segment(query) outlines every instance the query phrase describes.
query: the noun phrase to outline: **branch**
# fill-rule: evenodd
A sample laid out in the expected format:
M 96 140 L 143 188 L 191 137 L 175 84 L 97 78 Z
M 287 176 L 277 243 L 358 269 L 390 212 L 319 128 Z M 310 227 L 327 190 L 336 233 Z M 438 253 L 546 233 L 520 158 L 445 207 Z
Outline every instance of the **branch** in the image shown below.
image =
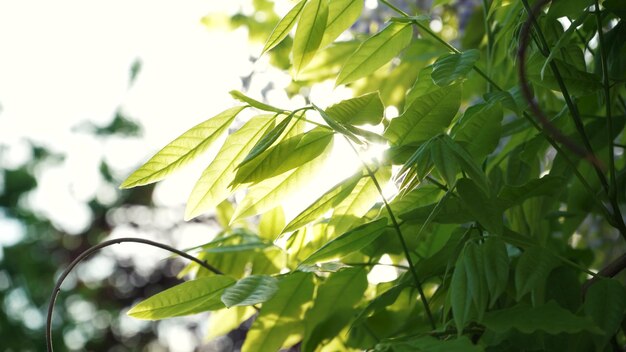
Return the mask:
M 623 270 L 626 269 L 626 253 L 621 255 L 621 256 L 614 260 L 605 267 L 598 272 L 596 276 L 591 278 L 584 283 L 582 287 L 582 291 L 583 297 L 587 294 L 586 293 L 590 286 L 599 280 L 603 277 L 607 278 L 611 278 L 615 276 Z
M 132 242 L 139 243 L 156 247 L 169 251 L 194 262 L 195 262 L 208 270 L 218 275 L 224 275 L 223 272 L 209 264 L 184 252 L 167 245 L 145 239 L 137 238 L 121 238 L 117 239 L 106 241 L 91 247 L 83 252 L 75 259 L 71 262 L 58 279 L 51 296 L 48 308 L 46 324 L 46 334 L 47 352 L 53 352 L 52 339 L 52 317 L 55 304 L 62 284 L 67 277 L 74 268 L 77 265 L 95 252 L 110 245 L 128 242 Z

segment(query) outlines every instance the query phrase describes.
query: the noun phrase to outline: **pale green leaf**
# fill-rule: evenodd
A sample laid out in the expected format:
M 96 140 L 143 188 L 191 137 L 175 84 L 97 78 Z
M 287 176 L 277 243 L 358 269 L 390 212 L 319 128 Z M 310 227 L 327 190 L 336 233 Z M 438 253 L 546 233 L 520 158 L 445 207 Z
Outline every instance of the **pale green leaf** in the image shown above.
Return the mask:
M 330 44 L 341 34 L 352 26 L 360 16 L 363 8 L 364 2 L 361 0 L 332 0 L 329 5 L 328 19 L 325 31 L 319 48 L 323 48 Z
M 333 230 L 335 234 L 341 234 L 354 227 L 354 219 L 363 217 L 381 197 L 373 181 L 369 175 L 360 180 L 354 188 L 351 194 L 342 201 L 335 209 L 329 223 L 329 227 Z M 389 181 L 391 176 L 391 168 L 386 166 L 380 168 L 375 172 L 375 176 L 383 190 Z M 361 172 L 365 173 L 365 169 Z
M 207 332 L 205 337 L 207 340 L 211 340 L 217 337 L 223 336 L 237 328 L 244 322 L 256 313 L 253 307 L 247 306 L 240 306 L 236 307 L 233 307 L 229 309 L 223 309 L 210 313 Z
M 417 79 L 411 88 L 408 92 L 406 96 L 405 103 L 405 110 L 411 106 L 415 99 L 421 96 L 429 93 L 439 88 L 432 80 L 431 74 L 432 72 L 432 66 L 426 66 L 420 70 Z
M 276 142 L 286 129 L 297 112 L 292 112 L 279 123 L 268 133 L 259 140 L 250 151 L 243 160 L 238 166 L 239 167 L 258 156 L 265 151 Z
M 304 7 L 306 0 L 302 0 L 297 4 L 281 19 L 273 30 L 264 46 L 262 53 L 263 54 L 272 49 L 286 38 L 298 19 L 301 12 Z
M 235 107 L 226 110 L 212 118 L 190 129 L 174 140 L 162 149 L 143 165 L 129 176 L 120 186 L 122 188 L 131 188 L 137 186 L 149 184 L 163 179 L 186 165 L 208 149 L 214 141 L 226 131 L 238 113 L 242 111 L 245 107 Z
M 296 74 L 301 70 L 312 60 L 320 45 L 327 25 L 329 8 L 327 0 L 309 0 L 303 10 L 296 31 L 292 51 L 292 60 L 294 69 Z
M 488 237 L 482 247 L 482 248 L 485 277 L 490 298 L 489 306 L 492 308 L 496 301 L 506 288 L 509 276 L 509 260 L 505 244 L 502 240 L 492 237 Z
M 604 331 L 604 336 L 597 339 L 598 347 L 603 347 L 618 330 L 626 312 L 626 291 L 621 283 L 614 279 L 600 279 L 592 284 L 587 290 L 583 307 L 586 315 L 591 317 L 596 324 Z
M 343 234 L 327 243 L 303 261 L 302 265 L 310 264 L 344 257 L 349 254 L 360 250 L 372 242 L 383 233 L 384 228 L 387 226 L 387 218 L 382 218 L 377 220 L 357 227 Z
M 285 110 L 278 108 L 272 106 L 261 102 L 245 95 L 245 94 L 236 90 L 233 90 L 229 92 L 233 98 L 245 103 L 260 110 L 271 112 L 280 113 L 284 113 Z
M 501 122 L 503 115 L 501 104 L 497 103 L 485 103 L 475 105 L 468 108 L 461 117 L 459 126 L 456 130 L 454 136 L 455 141 L 460 144 L 477 160 L 481 160 L 495 149 L 500 141 L 501 133 Z
M 547 249 L 540 247 L 530 247 L 522 254 L 518 261 L 515 273 L 515 284 L 517 291 L 517 300 L 521 299 L 525 294 L 533 290 L 545 286 L 547 278 L 551 271 L 559 264 L 559 260 Z
M 392 119 L 388 127 L 385 131 L 384 136 L 390 141 L 393 146 L 410 145 L 415 145 L 423 142 L 441 133 L 447 128 L 457 112 L 459 108 L 461 100 L 461 88 L 458 84 L 453 86 L 443 87 L 421 96 L 415 99 L 411 105 L 404 113 L 396 118 Z
M 361 172 L 339 183 L 320 197 L 299 214 L 284 228 L 282 232 L 291 232 L 317 219 L 336 206 L 347 197 L 348 197 L 359 181 L 363 176 Z
M 551 301 L 546 304 L 534 307 L 522 304 L 513 307 L 486 313 L 482 322 L 488 329 L 498 333 L 503 333 L 515 329 L 523 333 L 528 334 L 538 331 L 542 331 L 549 334 L 570 333 L 570 334 L 582 331 L 588 331 L 594 333 L 601 333 L 601 331 L 590 319 L 578 316 L 561 307 L 555 301 Z
M 291 195 L 306 186 L 309 181 L 314 179 L 325 159 L 332 148 L 332 144 L 329 144 L 322 154 L 314 160 L 284 174 L 273 177 L 250 187 L 245 197 L 237 207 L 231 223 L 239 219 L 265 212 L 284 202 Z
M 432 67 L 432 73 L 431 75 L 433 82 L 439 86 L 447 86 L 462 81 L 468 73 L 472 70 L 474 65 L 480 56 L 480 52 L 475 49 L 471 49 L 464 52 L 445 55 L 436 60 Z
M 261 155 L 238 168 L 233 184 L 257 183 L 296 168 L 318 157 L 327 149 L 333 140 L 333 132 L 324 128 L 317 128 L 312 130 L 287 139 L 270 148 Z
M 357 97 L 345 100 L 331 106 L 326 109 L 326 113 L 333 119 L 343 123 L 357 125 L 367 124 L 376 125 L 381 122 L 384 114 L 384 107 L 382 101 L 378 92 L 373 92 Z
M 336 336 L 352 317 L 353 313 L 353 307 L 363 299 L 363 295 L 368 286 L 367 274 L 364 268 L 346 268 L 332 274 L 319 286 L 313 307 L 306 312 L 304 317 L 305 325 L 305 331 L 302 346 L 302 351 L 307 352 L 312 352 L 324 339 L 328 339 Z
M 279 283 L 279 289 L 272 299 L 264 303 L 258 316 L 250 328 L 242 348 L 242 352 L 271 351 L 277 351 L 284 347 L 297 343 L 302 337 L 304 325 L 302 317 L 312 297 L 314 288 L 313 279 L 313 273 L 293 272 L 282 278 Z
M 274 240 L 282 231 L 285 226 L 285 215 L 282 206 L 278 206 L 265 213 L 261 216 L 259 223 L 259 237 L 269 240 Z
M 221 299 L 227 308 L 235 306 L 247 306 L 265 302 L 274 296 L 278 289 L 278 281 L 276 278 L 266 275 L 250 275 L 238 281 L 233 285 L 225 289 L 221 297 Z
M 222 292 L 228 287 L 236 282 L 231 276 L 221 276 L 210 276 L 188 281 L 154 295 L 136 305 L 128 311 L 128 315 L 135 318 L 149 320 L 155 320 L 172 317 L 194 314 L 206 311 L 224 308 L 224 305 L 220 299 Z
M 251 119 L 243 126 L 239 130 L 227 137 L 226 141 L 212 162 L 204 171 L 200 178 L 196 183 L 192 191 L 188 200 L 185 212 L 185 219 L 188 220 L 197 216 L 215 207 L 230 195 L 232 192 L 228 187 L 235 177 L 235 168 L 247 154 L 268 128 L 272 126 L 274 119 L 272 115 L 261 115 Z
M 382 66 L 387 63 L 400 53 L 411 41 L 413 34 L 412 24 L 404 23 L 390 23 L 387 27 L 361 44 L 357 50 L 350 56 L 342 68 L 336 80 L 336 85 L 346 84 L 369 75 Z

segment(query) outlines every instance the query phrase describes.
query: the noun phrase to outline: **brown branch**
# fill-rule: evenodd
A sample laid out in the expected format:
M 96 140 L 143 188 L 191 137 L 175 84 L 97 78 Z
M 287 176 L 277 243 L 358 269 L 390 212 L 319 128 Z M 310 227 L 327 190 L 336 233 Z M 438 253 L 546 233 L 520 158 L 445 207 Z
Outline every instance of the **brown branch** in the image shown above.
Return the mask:
M 591 278 L 584 283 L 582 287 L 582 293 L 583 297 L 585 296 L 587 291 L 590 286 L 603 277 L 607 278 L 611 278 L 619 274 L 622 270 L 626 269 L 626 252 L 619 257 L 614 260 L 605 267 L 598 272 L 598 276 Z

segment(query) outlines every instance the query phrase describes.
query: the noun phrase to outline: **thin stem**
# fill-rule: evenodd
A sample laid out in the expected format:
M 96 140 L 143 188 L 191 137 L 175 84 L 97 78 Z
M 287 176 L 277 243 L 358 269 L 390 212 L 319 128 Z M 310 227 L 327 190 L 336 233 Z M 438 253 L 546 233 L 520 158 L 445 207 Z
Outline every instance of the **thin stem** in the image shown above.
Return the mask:
M 417 289 L 420 295 L 426 314 L 433 329 L 436 329 L 436 324 L 432 314 L 425 294 L 411 258 L 411 255 L 396 218 L 392 210 L 383 193 L 383 191 L 374 173 L 364 160 L 362 159 L 360 154 L 348 138 L 344 136 L 344 137 L 359 159 L 366 170 L 369 176 L 372 180 L 383 202 L 397 234 L 407 261 L 409 269 L 414 280 Z
M 549 66 L 555 77 L 567 106 L 571 114 L 576 128 L 582 140 L 588 156 L 591 160 L 595 171 L 607 195 L 609 191 L 608 183 L 605 176 L 600 167 L 600 163 L 595 156 L 589 139 L 585 131 L 583 123 L 578 110 L 577 106 L 573 101 L 571 96 L 556 64 L 554 61 L 550 61 Z M 539 49 L 545 57 L 549 56 L 549 46 L 537 21 L 533 10 L 530 6 L 527 0 L 521 0 L 528 14 L 530 22 L 535 30 L 539 39 Z M 543 1 L 535 5 L 536 9 L 548 1 Z M 521 67 L 522 62 L 518 63 Z
M 51 295 L 48 308 L 46 323 L 46 334 L 47 352 L 53 352 L 52 337 L 52 319 L 54 307 L 62 284 L 75 266 L 95 252 L 110 245 L 128 242 L 132 242 L 144 244 L 160 248 L 169 251 L 194 262 L 195 262 L 208 270 L 219 275 L 223 275 L 224 273 L 218 269 L 207 263 L 184 252 L 167 245 L 145 239 L 137 238 L 121 238 L 117 239 L 106 241 L 91 247 L 83 252 L 75 259 L 71 262 L 58 279 Z
M 375 263 L 351 263 L 345 262 L 347 263 L 343 263 L 343 264 L 351 266 L 388 266 L 406 270 L 407 270 L 411 269 L 407 266 L 396 264 Z
M 391 9 L 404 17 L 410 17 L 410 15 L 397 7 L 386 0 L 378 0 L 387 6 Z

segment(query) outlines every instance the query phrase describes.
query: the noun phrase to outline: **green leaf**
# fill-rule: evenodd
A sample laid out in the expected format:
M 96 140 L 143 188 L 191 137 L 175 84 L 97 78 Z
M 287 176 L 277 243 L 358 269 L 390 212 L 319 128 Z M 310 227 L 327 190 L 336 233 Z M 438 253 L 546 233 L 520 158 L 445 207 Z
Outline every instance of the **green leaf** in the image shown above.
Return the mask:
M 322 48 L 330 44 L 341 34 L 348 29 L 357 21 L 361 14 L 363 8 L 364 2 L 360 0 L 332 0 L 329 5 L 328 20 L 320 46 Z
M 335 131 L 343 135 L 348 138 L 352 141 L 357 144 L 363 144 L 363 142 L 351 131 L 347 128 L 341 123 L 336 121 L 329 116 L 325 111 L 314 104 L 312 104 L 315 109 L 330 128 Z
M 453 86 L 443 87 L 421 96 L 415 99 L 411 105 L 404 113 L 396 118 L 392 119 L 388 127 L 384 132 L 384 136 L 390 141 L 393 146 L 409 145 L 416 145 L 425 141 L 441 133 L 447 128 L 457 112 L 459 108 L 461 100 L 461 88 L 458 84 Z
M 301 12 L 304 7 L 306 0 L 302 0 L 297 4 L 281 19 L 273 30 L 266 42 L 263 49 L 262 54 L 263 54 L 272 49 L 286 38 L 298 19 Z
M 336 81 L 336 85 L 346 84 L 369 75 L 395 57 L 403 49 L 410 43 L 413 35 L 412 25 L 407 23 L 390 23 L 387 27 L 361 44 L 357 50 L 347 60 L 339 74 Z
M 557 65 L 560 75 L 570 94 L 580 96 L 593 94 L 602 88 L 601 81 L 602 81 L 598 75 L 584 71 L 582 71 L 573 65 L 557 58 L 551 61 Z M 546 71 L 542 78 L 541 69 L 543 65 L 543 56 L 538 55 L 534 55 L 529 58 L 527 65 L 528 79 L 533 83 L 551 90 L 560 91 L 560 87 L 556 78 L 551 71 Z
M 480 52 L 474 48 L 461 53 L 457 53 L 445 55 L 436 60 L 432 68 L 433 70 L 431 76 L 434 83 L 441 87 L 450 85 L 462 81 L 468 73 L 472 70 L 474 65 L 478 60 L 480 56 Z
M 575 18 L 581 13 L 583 13 L 586 8 L 594 4 L 594 0 L 552 0 L 548 13 L 548 16 L 552 18 L 557 18 L 566 16 L 570 18 Z
M 412 352 L 416 351 L 421 352 L 479 352 L 484 350 L 480 345 L 474 345 L 465 335 L 455 339 L 440 340 L 434 337 L 428 336 L 424 336 L 416 337 L 412 336 L 410 337 L 403 337 L 399 338 L 385 339 L 376 345 L 374 351 L 377 352 Z
M 361 179 L 354 188 L 351 194 L 340 203 L 335 209 L 329 223 L 329 228 L 332 228 L 335 234 L 341 234 L 354 227 L 354 218 L 361 218 L 370 210 L 376 201 L 380 199 L 380 195 L 372 178 L 368 176 Z M 385 166 L 378 169 L 375 173 L 376 178 L 383 189 L 391 177 L 391 168 Z
M 162 149 L 143 165 L 129 176 L 121 185 L 120 188 L 131 188 L 137 186 L 149 184 L 163 179 L 192 161 L 209 148 L 213 142 L 225 132 L 239 112 L 240 112 L 246 107 L 235 107 L 226 110 L 212 118 L 190 129 L 174 140 Z
M 320 45 L 325 31 L 328 19 L 328 0 L 309 0 L 304 8 L 296 30 L 292 51 L 294 69 L 297 74 L 301 70 L 312 60 Z
M 462 178 L 457 181 L 457 190 L 464 205 L 467 210 L 485 229 L 494 234 L 501 234 L 503 230 L 502 210 L 494 200 L 486 195 L 474 182 L 466 178 Z
M 602 332 L 591 320 L 576 315 L 561 307 L 552 300 L 546 304 L 534 307 L 522 304 L 513 307 L 486 313 L 482 322 L 488 329 L 498 333 L 504 333 L 514 328 L 522 333 L 529 334 L 539 330 L 550 334 L 569 333 L 570 334 L 582 331 L 588 331 L 596 334 Z
M 188 199 L 185 212 L 185 219 L 189 220 L 215 207 L 230 195 L 232 191 L 227 187 L 235 179 L 235 168 L 248 153 L 258 140 L 262 137 L 264 132 L 273 124 L 274 119 L 272 115 L 261 115 L 252 118 L 236 132 L 228 136 L 224 144 L 211 163 L 204 171 L 199 179 L 196 183 Z
M 269 240 L 274 240 L 281 232 L 285 225 L 285 215 L 282 206 L 278 206 L 263 214 L 260 219 L 259 224 L 259 237 Z
M 480 322 L 487 307 L 488 297 L 487 283 L 485 279 L 485 265 L 482 250 L 482 248 L 470 241 L 466 246 L 462 254 L 461 254 L 465 263 L 465 269 L 469 291 L 477 314 L 478 314 L 477 318 Z
M 210 313 L 207 331 L 206 340 L 211 340 L 217 337 L 223 336 L 237 328 L 244 322 L 254 315 L 256 311 L 251 306 L 241 306 L 237 307 L 233 307 L 230 309 L 223 309 L 216 311 Z
M 245 197 L 237 207 L 233 216 L 231 223 L 243 218 L 265 212 L 284 202 L 293 193 L 301 189 L 312 179 L 315 177 L 324 161 L 330 152 L 332 145 L 330 143 L 318 158 L 284 174 L 273 177 L 250 187 Z
M 312 308 L 307 311 L 304 317 L 305 325 L 305 332 L 302 345 L 302 351 L 307 352 L 312 352 L 324 339 L 328 339 L 336 336 L 352 317 L 353 313 L 353 307 L 363 299 L 363 295 L 368 286 L 366 271 L 362 268 L 347 268 L 332 274 L 320 285 Z
M 240 167 L 251 160 L 255 158 L 268 149 L 274 142 L 278 140 L 285 130 L 291 121 L 294 116 L 295 116 L 296 112 L 294 111 L 286 117 L 268 133 L 261 138 L 254 146 L 238 166 Z
M 249 97 L 242 93 L 236 90 L 233 90 L 229 92 L 233 98 L 245 103 L 260 110 L 271 112 L 280 113 L 284 113 L 285 110 L 271 106 Z
M 461 168 L 480 188 L 486 195 L 490 195 L 491 191 L 487 177 L 479 165 L 477 165 L 470 154 L 461 146 L 454 141 L 447 135 L 443 135 L 442 138 L 447 145 L 449 149 L 455 156 Z
M 508 282 L 509 274 L 509 260 L 505 244 L 502 240 L 492 237 L 487 238 L 482 247 L 482 251 L 484 267 L 484 273 L 490 298 L 489 307 L 493 307 L 499 297 L 505 290 Z
M 317 219 L 336 206 L 347 197 L 348 197 L 359 181 L 363 176 L 361 171 L 353 176 L 341 182 L 328 191 L 298 215 L 284 228 L 282 232 L 291 232 Z
M 135 318 L 149 320 L 155 320 L 172 317 L 194 314 L 210 310 L 217 310 L 225 307 L 220 298 L 222 292 L 228 287 L 235 283 L 235 280 L 227 276 L 210 276 L 188 281 L 169 289 L 154 295 L 136 305 L 128 311 L 128 315 Z
M 452 152 L 448 147 L 440 138 L 435 138 L 430 145 L 430 155 L 435 167 L 445 180 L 449 188 L 453 187 L 456 183 L 456 175 L 460 172 L 460 168 L 454 154 Z
M 287 139 L 270 148 L 264 153 L 256 158 L 247 163 L 240 166 L 233 181 L 234 184 L 257 183 L 264 180 L 281 174 L 298 167 L 314 159 L 322 154 L 331 145 L 333 138 L 333 132 L 323 128 L 317 128 L 312 130 Z
M 556 195 L 563 190 L 561 186 L 565 180 L 561 177 L 546 175 L 539 179 L 533 179 L 522 185 L 518 186 L 505 185 L 500 191 L 498 195 L 498 201 L 503 208 L 509 208 L 515 205 L 521 204 L 527 199 L 539 196 L 546 196 L 551 197 Z
M 545 286 L 546 280 L 551 271 L 559 264 L 558 259 L 547 249 L 540 247 L 529 247 L 521 256 L 517 264 L 515 275 L 515 284 L 517 291 L 517 300 L 519 300 L 527 293 L 535 289 Z
M 454 140 L 461 145 L 475 158 L 480 161 L 497 147 L 501 136 L 501 122 L 503 115 L 501 104 L 497 103 L 486 103 L 474 105 L 468 108 L 464 113 L 460 120 L 460 124 L 454 135 Z
M 376 125 L 382 121 L 384 113 L 384 107 L 382 101 L 378 92 L 373 92 L 353 98 L 342 101 L 327 108 L 326 113 L 333 119 L 342 123 L 357 125 L 367 124 Z
M 384 229 L 387 225 L 387 218 L 382 218 L 377 220 L 357 227 L 350 231 L 343 234 L 327 243 L 304 260 L 300 265 L 312 264 L 318 262 L 327 261 L 338 258 L 341 258 L 351 253 L 358 251 L 366 246 L 382 234 Z
M 294 272 L 287 275 L 280 280 L 278 292 L 268 301 L 264 303 L 258 316 L 250 328 L 242 348 L 242 352 L 257 351 L 277 351 L 284 347 L 297 343 L 302 338 L 303 324 L 302 317 L 313 294 L 313 277 L 312 273 Z
M 586 315 L 591 317 L 596 324 L 604 331 L 604 336 L 597 338 L 598 347 L 603 347 L 618 330 L 626 312 L 626 291 L 621 283 L 614 279 L 601 279 L 592 284 L 587 290 L 583 307 Z
M 465 261 L 463 256 L 460 256 L 457 260 L 450 284 L 449 292 L 452 311 L 454 320 L 459 337 L 463 329 L 473 316 L 472 297 L 469 291 L 469 285 Z
M 232 286 L 225 289 L 221 297 L 222 301 L 227 308 L 235 306 L 247 306 L 265 302 L 273 297 L 278 289 L 278 280 L 268 275 L 251 275 L 239 280 Z
M 411 88 L 408 92 L 406 96 L 405 105 L 405 110 L 412 105 L 415 99 L 421 96 L 429 93 L 439 88 L 433 81 L 431 76 L 432 72 L 432 64 L 421 69 L 418 75 L 417 79 Z

